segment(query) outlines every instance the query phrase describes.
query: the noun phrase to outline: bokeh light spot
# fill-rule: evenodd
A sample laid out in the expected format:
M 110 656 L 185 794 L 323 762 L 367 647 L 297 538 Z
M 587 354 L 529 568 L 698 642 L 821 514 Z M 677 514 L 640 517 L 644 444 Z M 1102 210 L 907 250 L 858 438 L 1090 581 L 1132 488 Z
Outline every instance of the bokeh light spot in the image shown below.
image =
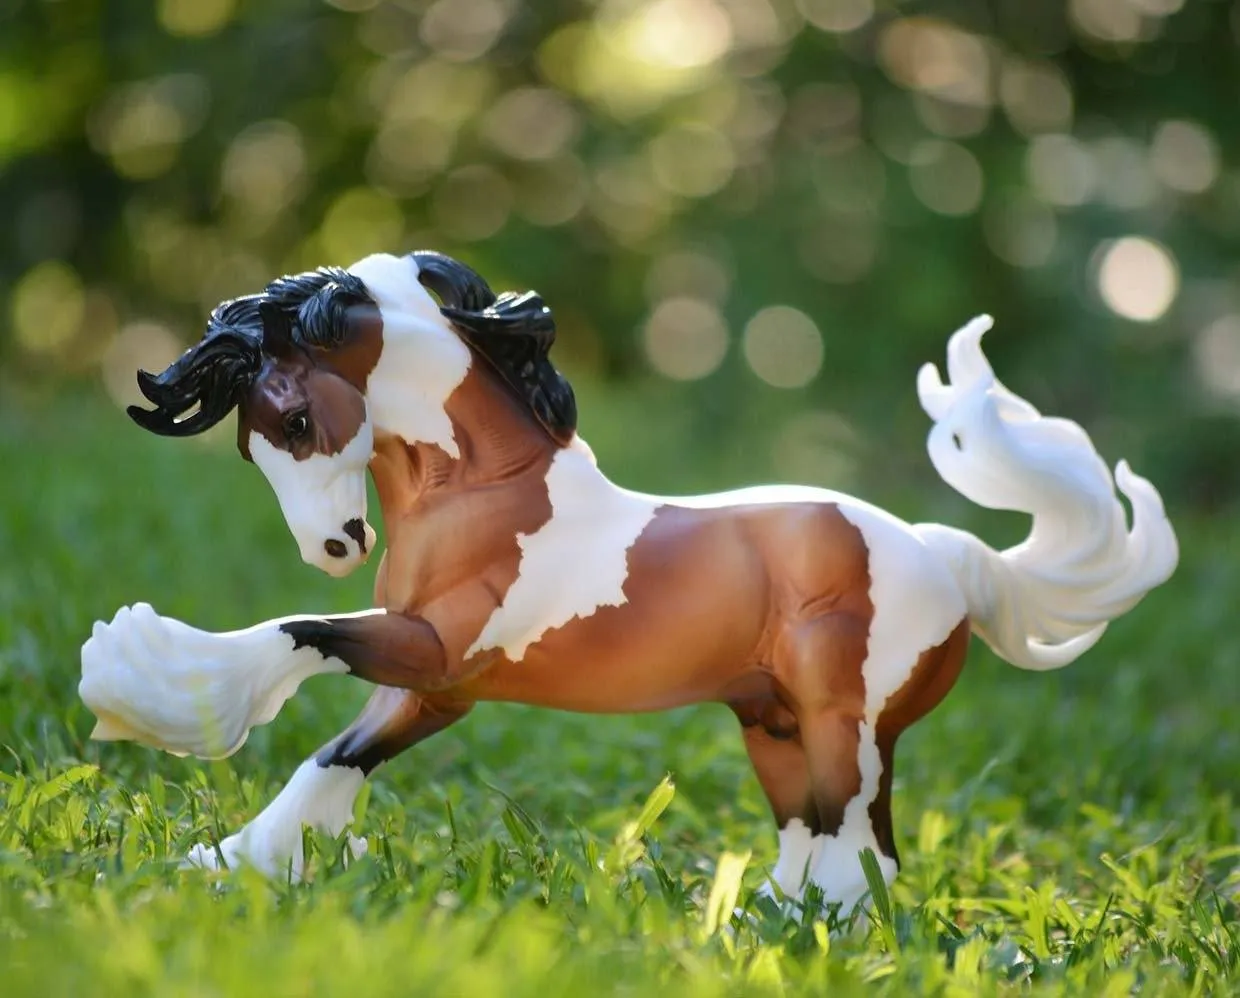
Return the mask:
M 963 104 L 945 100 L 921 92 L 913 94 L 913 101 L 918 117 L 927 129 L 938 135 L 949 138 L 960 138 L 974 136 L 984 131 L 991 117 L 991 106 L 987 104 Z
M 1051 62 L 1033 62 L 1010 57 L 1004 61 L 1000 76 L 999 93 L 1004 112 L 1015 129 L 1027 136 L 1048 132 L 1068 132 L 1072 125 L 1074 106 L 1072 90 L 1063 72 Z
M 716 61 L 728 51 L 732 42 L 731 24 L 726 14 L 712 0 L 655 0 L 639 9 L 625 40 L 633 52 L 644 60 L 673 69 L 687 69 L 701 67 Z
M 161 26 L 170 34 L 183 37 L 203 37 L 218 33 L 231 19 L 235 10 L 235 0 L 159 0 L 157 7 L 157 17 Z
M 403 226 L 402 213 L 394 202 L 373 189 L 358 187 L 346 191 L 336 199 L 326 213 L 319 236 L 322 247 L 329 261 L 339 265 L 347 265 L 381 248 L 394 246 L 399 242 Z
M 774 470 L 781 480 L 841 489 L 852 487 L 857 476 L 856 452 L 858 444 L 857 433 L 843 417 L 835 413 L 812 410 L 796 414 L 781 427 L 774 441 L 772 459 Z
M 181 144 L 201 126 L 209 106 L 210 92 L 206 80 L 194 74 L 176 74 L 122 85 L 113 89 L 88 123 L 88 134 L 95 148 L 109 157 L 118 173 L 132 179 L 149 179 L 166 172 L 178 158 Z
M 1216 395 L 1233 400 L 1240 400 L 1240 314 L 1227 314 L 1215 320 L 1199 332 L 1194 339 L 1192 347 L 1193 360 L 1198 378 L 1207 389 Z
M 796 0 L 796 6 L 808 22 L 825 31 L 836 33 L 845 33 L 853 31 L 865 25 L 872 17 L 874 13 L 873 0 Z
M 368 153 L 366 165 L 367 178 L 376 185 L 404 193 L 418 193 L 450 162 L 457 140 L 457 131 L 453 124 L 429 119 L 389 121 L 381 128 Z
M 588 191 L 586 171 L 580 159 L 571 153 L 549 161 L 532 164 L 516 171 L 514 196 L 516 212 L 537 225 L 550 227 L 561 225 L 574 219 L 584 207 Z
M 663 187 L 674 194 L 695 198 L 708 196 L 721 189 L 732 175 L 735 159 L 731 146 L 725 137 L 717 131 L 702 125 L 677 125 L 663 132 L 652 141 L 649 148 L 654 176 Z
M 1166 186 L 1183 193 L 1196 194 L 1207 190 L 1215 183 L 1220 171 L 1220 154 L 1217 142 L 1209 131 L 1193 121 L 1170 120 L 1160 124 L 1154 134 L 1150 149 L 1150 162 L 1154 175 Z
M 509 6 L 499 0 L 437 0 L 427 11 L 421 22 L 420 33 L 422 41 L 444 59 L 463 62 L 478 59 L 483 56 L 493 47 L 507 23 Z
M 980 203 L 983 191 L 983 171 L 976 158 L 964 147 L 955 143 L 931 140 L 920 143 L 913 151 L 909 168 L 911 186 L 918 199 L 935 213 L 951 216 L 967 215 L 975 211 Z
M 1155 198 L 1157 191 L 1145 149 L 1131 140 L 1121 136 L 1112 136 L 1098 140 L 1093 146 L 1093 155 L 1100 176 L 1106 180 L 1098 185 L 1098 193 L 1102 201 L 1117 208 L 1131 210 L 1142 208 L 1150 204 Z
M 17 342 L 31 353 L 52 354 L 72 340 L 80 330 L 85 312 L 85 295 L 82 283 L 76 271 L 61 261 L 52 260 L 41 263 L 27 271 L 18 281 L 11 295 L 11 317 Z
M 668 378 L 684 381 L 701 379 L 714 372 L 723 362 L 728 346 L 727 324 L 716 305 L 684 295 L 663 300 L 656 306 L 646 323 L 643 332 L 643 341 L 647 358 L 654 369 Z
M 1079 32 L 1107 42 L 1119 43 L 1136 41 L 1140 36 L 1143 24 L 1141 13 L 1136 4 L 1123 0 L 1070 0 L 1069 11 L 1072 22 Z
M 893 81 L 907 88 L 926 92 L 958 103 L 983 105 L 992 103 L 990 56 L 987 40 L 940 20 L 927 17 L 909 17 L 891 21 L 882 31 L 878 48 L 879 60 L 887 74 Z
M 547 88 L 523 87 L 505 94 L 485 116 L 481 127 L 488 140 L 500 151 L 516 159 L 532 161 L 549 159 L 561 153 L 574 139 L 579 127 L 578 117 L 566 99 L 555 91 Z
M 810 383 L 819 372 L 824 358 L 823 340 L 816 324 L 804 312 L 788 306 L 777 305 L 765 308 L 754 315 L 746 325 L 743 336 L 743 352 L 749 365 L 760 379 L 774 387 L 787 389 L 800 388 Z
M 301 194 L 305 180 L 306 156 L 301 134 L 295 126 L 281 119 L 256 123 L 243 130 L 230 144 L 224 157 L 221 172 L 221 188 L 225 195 L 237 202 L 252 231 L 261 228 Z
M 474 164 L 454 170 L 436 190 L 432 206 L 435 222 L 439 229 L 450 237 L 468 242 L 486 239 L 501 230 L 506 223 L 512 207 L 512 187 L 502 173 L 488 165 Z
M 1168 310 L 1177 295 L 1179 287 L 1179 272 L 1174 258 L 1164 246 L 1144 237 L 1129 236 L 1115 240 L 1102 250 L 1097 277 L 1100 294 L 1108 307 L 1118 315 L 1136 321 L 1148 322 L 1157 320 Z
M 1028 146 L 1025 162 L 1026 176 L 1035 193 L 1044 201 L 1062 207 L 1075 207 L 1083 204 L 1091 198 L 1098 186 L 1098 169 L 1092 154 L 1071 136 L 1063 134 L 1038 135 Z
M 1030 196 L 1022 194 L 998 201 L 988 206 L 983 215 L 983 230 L 987 243 L 996 256 L 1008 263 L 1020 267 L 1037 267 L 1047 262 L 1056 244 L 1058 227 L 1054 213 L 1042 202 Z
M 684 296 L 717 303 L 721 303 L 726 299 L 730 284 L 730 277 L 726 268 L 716 257 L 702 252 L 685 250 L 666 254 L 656 259 L 649 269 L 645 283 L 646 298 L 652 302 Z
M 162 371 L 183 352 L 183 347 L 174 334 L 164 326 L 154 322 L 142 321 L 126 325 L 112 340 L 102 357 L 101 374 L 107 394 L 121 408 L 137 403 L 149 408 L 150 403 L 141 395 L 136 382 L 136 374 L 139 369 L 155 373 Z

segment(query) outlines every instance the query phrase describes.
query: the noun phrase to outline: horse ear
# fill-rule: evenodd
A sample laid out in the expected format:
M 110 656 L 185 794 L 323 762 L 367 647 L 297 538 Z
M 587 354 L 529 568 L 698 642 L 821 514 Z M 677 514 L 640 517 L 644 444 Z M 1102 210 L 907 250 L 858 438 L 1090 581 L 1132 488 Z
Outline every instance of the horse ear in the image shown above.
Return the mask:
M 262 348 L 265 353 L 277 357 L 284 357 L 293 351 L 294 343 L 291 317 L 274 302 L 265 301 L 259 304 L 259 312 L 262 323 Z

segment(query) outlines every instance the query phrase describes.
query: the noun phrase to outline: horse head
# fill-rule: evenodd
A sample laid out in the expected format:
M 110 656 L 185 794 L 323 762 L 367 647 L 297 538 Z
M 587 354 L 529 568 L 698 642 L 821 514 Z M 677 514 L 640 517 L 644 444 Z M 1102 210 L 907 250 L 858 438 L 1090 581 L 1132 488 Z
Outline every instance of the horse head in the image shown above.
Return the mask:
M 556 330 L 549 310 L 534 292 L 495 294 L 472 269 L 441 254 L 426 251 L 399 258 L 375 254 L 346 269 L 331 267 L 277 279 L 260 293 L 223 302 L 211 312 L 204 337 L 160 374 L 138 373 L 139 388 L 155 409 L 130 407 L 128 413 L 143 429 L 178 438 L 204 432 L 238 409 L 238 451 L 260 469 L 273 489 L 304 561 L 336 577 L 347 575 L 367 560 L 376 535 L 367 521 L 366 471 L 374 450 L 376 433 L 394 433 L 411 443 L 437 444 L 455 458 L 454 425 L 447 411 L 448 398 L 466 376 L 473 356 L 484 358 L 489 376 L 525 403 L 537 422 L 558 445 L 567 445 L 575 434 L 576 410 L 571 389 L 546 358 Z M 401 362 L 383 358 L 400 351 Z

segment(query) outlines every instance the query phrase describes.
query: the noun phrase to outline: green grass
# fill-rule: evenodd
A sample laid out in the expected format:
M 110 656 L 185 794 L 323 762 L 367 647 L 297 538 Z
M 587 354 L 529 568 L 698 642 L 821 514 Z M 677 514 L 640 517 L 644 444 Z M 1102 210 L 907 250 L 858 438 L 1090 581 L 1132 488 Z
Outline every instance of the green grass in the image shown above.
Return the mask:
M 783 916 L 752 896 L 776 852 L 775 835 L 729 714 L 712 706 L 646 717 L 590 718 L 490 704 L 383 769 L 357 810 L 371 855 L 345 869 L 337 842 L 311 840 L 313 883 L 296 887 L 177 871 L 176 860 L 195 842 L 228 834 L 259 810 L 301 759 L 348 722 L 368 691 L 342 676 L 315 679 L 232 760 L 204 765 L 136 747 L 87 743 L 91 719 L 76 697 L 78 650 L 93 621 L 136 599 L 204 628 L 232 628 L 289 612 L 354 610 L 368 604 L 369 573 L 337 583 L 301 565 L 265 483 L 230 450 L 227 432 L 206 443 L 149 439 L 94 398 L 0 402 L 0 994 L 256 995 L 587 994 L 992 994 L 1006 990 L 1089 995 L 1223 993 L 1240 986 L 1237 762 L 1240 758 L 1240 521 L 1180 521 L 1184 558 L 1177 578 L 1113 628 L 1096 650 L 1062 673 L 1030 675 L 1001 664 L 976 641 L 960 683 L 945 703 L 900 743 L 894 807 L 905 869 L 867 927 L 832 936 L 823 921 Z M 592 437 L 609 470 L 639 467 L 652 438 Z M 943 512 L 945 488 L 894 508 L 911 518 Z M 956 523 L 990 531 L 995 524 L 947 502 Z M 749 917 L 731 921 L 734 895 Z

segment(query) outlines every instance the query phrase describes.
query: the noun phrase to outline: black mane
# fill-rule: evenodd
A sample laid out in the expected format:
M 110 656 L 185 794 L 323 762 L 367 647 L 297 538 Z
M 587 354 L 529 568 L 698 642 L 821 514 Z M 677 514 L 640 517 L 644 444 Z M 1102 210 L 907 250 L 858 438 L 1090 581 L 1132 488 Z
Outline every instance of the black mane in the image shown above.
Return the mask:
M 555 340 L 556 328 L 551 311 L 536 292 L 505 292 L 497 297 L 484 279 L 468 266 L 445 255 L 430 251 L 419 251 L 411 254 L 419 268 L 419 280 L 441 300 L 441 313 L 453 323 L 464 340 L 493 367 L 507 387 L 526 404 L 553 439 L 563 445 L 571 440 L 577 428 L 577 409 L 572 387 L 549 361 L 549 351 Z
M 136 375 L 141 392 L 155 407 L 152 411 L 131 405 L 126 412 L 142 427 L 160 435 L 183 437 L 203 432 L 224 419 L 241 400 L 261 370 L 266 357 L 284 355 L 293 346 L 312 346 L 328 349 L 341 345 L 347 332 L 346 311 L 352 305 L 373 302 L 362 280 L 339 268 L 329 267 L 275 279 L 260 293 L 223 302 L 211 312 L 203 338 L 157 376 L 141 370 Z
M 375 304 L 362 280 L 340 268 L 328 267 L 274 279 L 262 293 L 225 301 L 211 312 L 203 338 L 157 376 L 141 370 L 136 377 L 142 393 L 155 407 L 152 411 L 131 405 L 127 411 L 139 426 L 157 434 L 180 437 L 201 433 L 224 419 L 243 398 L 269 357 L 283 356 L 296 347 L 337 348 L 348 335 L 347 309 L 358 304 Z M 551 312 L 535 292 L 507 292 L 497 297 L 477 272 L 450 257 L 428 250 L 411 254 L 419 269 L 419 281 L 439 298 L 442 312 L 469 346 L 478 352 L 558 443 L 568 444 L 576 430 L 577 414 L 573 390 L 547 358 L 557 332 Z

